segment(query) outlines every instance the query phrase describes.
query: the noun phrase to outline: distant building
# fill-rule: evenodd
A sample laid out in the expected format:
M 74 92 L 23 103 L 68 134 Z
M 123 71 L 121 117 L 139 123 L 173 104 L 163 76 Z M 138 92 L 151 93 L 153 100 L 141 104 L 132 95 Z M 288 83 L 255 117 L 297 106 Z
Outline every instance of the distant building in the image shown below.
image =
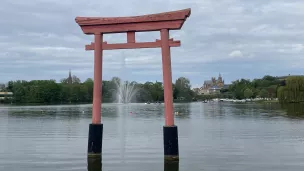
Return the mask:
M 6 84 L 0 84 L 0 91 L 4 90 L 6 86 L 4 85 Z
M 69 74 L 68 77 L 61 79 L 60 82 L 66 84 L 73 84 L 73 78 L 71 72 L 71 70 L 69 70 Z
M 225 87 L 224 81 L 220 73 L 217 80 L 215 77 L 210 78 L 212 79 L 210 80 L 208 80 L 204 81 L 204 83 L 202 87 L 195 91 L 198 91 L 198 94 L 213 94 L 220 93 L 220 90 Z
M 216 86 L 219 87 L 223 87 L 224 85 L 224 81 L 220 73 L 218 79 L 217 79 L 214 77 L 211 78 L 211 80 L 208 80 L 204 81 L 203 88 L 206 89 Z
M 220 90 L 224 88 L 225 89 L 229 87 L 229 85 L 228 84 L 224 84 L 224 80 L 221 75 L 220 73 L 218 77 L 219 78 L 212 77 L 211 80 L 205 80 L 203 86 L 199 88 L 194 88 L 193 90 L 195 93 L 200 95 L 205 94 L 205 95 L 212 94 L 216 94 L 220 93 Z
M 72 84 L 72 79 L 71 70 L 69 70 L 69 77 L 67 78 L 68 80 L 68 84 Z
M 192 90 L 197 94 L 199 94 L 200 90 L 200 88 L 193 88 Z
M 0 100 L 8 98 L 6 99 L 8 99 L 12 98 L 13 94 L 12 92 L 0 92 Z
M 207 89 L 207 93 L 205 94 L 216 94 L 220 93 L 220 90 L 223 89 L 217 86 L 213 86 Z

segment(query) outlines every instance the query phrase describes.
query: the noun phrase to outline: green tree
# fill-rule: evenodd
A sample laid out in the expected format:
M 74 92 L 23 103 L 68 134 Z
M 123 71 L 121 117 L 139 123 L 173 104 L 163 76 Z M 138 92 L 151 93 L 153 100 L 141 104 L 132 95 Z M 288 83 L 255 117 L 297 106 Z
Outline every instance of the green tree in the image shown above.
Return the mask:
M 81 82 L 81 81 L 77 76 L 73 75 L 72 78 L 72 84 L 80 84 Z M 68 84 L 68 82 L 69 78 L 64 78 L 60 80 L 61 83 Z
M 268 91 L 264 89 L 262 89 L 261 91 L 260 89 L 259 96 L 262 98 L 267 98 L 268 96 Z
M 191 89 L 191 87 L 190 80 L 184 77 L 179 77 L 175 82 L 174 86 L 173 93 L 176 97 L 176 98 L 180 98 L 184 99 L 188 101 L 192 99 L 194 95 L 194 93 Z
M 278 90 L 278 97 L 281 103 L 295 103 L 304 102 L 304 76 L 291 76 L 286 79 L 286 86 L 279 87 Z
M 244 97 L 247 98 L 251 98 L 253 95 L 253 93 L 251 89 L 247 88 L 248 89 L 245 89 L 244 93 Z

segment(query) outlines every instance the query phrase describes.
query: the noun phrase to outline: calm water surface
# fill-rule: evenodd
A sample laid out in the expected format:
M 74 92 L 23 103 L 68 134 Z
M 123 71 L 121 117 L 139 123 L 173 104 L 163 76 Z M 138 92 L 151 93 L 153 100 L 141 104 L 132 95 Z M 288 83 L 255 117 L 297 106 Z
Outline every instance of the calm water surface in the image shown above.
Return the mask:
M 208 170 L 235 171 L 240 170 L 244 171 L 295 170 L 299 171 L 304 169 L 304 124 L 303 111 L 297 111 L 292 108 L 286 110 L 282 109 L 275 104 L 244 104 L 222 103 L 191 103 L 187 104 L 175 104 L 175 110 L 180 113 L 175 120 L 179 130 L 180 162 L 171 169 L 164 165 L 163 156 L 163 142 L 162 128 L 164 124 L 163 105 L 155 104 L 133 104 L 127 105 L 103 104 L 103 117 L 104 129 L 103 148 L 102 171 L 132 171 L 137 170 L 146 171 L 171 171 L 176 170 L 185 171 Z M 91 120 L 91 105 L 75 105 L 73 106 L 36 106 L 18 107 L 0 106 L 0 170 L 7 171 L 53 171 L 57 170 L 78 171 L 88 171 L 87 160 L 87 140 L 89 124 Z M 88 170 L 100 170 L 97 165 L 97 168 Z

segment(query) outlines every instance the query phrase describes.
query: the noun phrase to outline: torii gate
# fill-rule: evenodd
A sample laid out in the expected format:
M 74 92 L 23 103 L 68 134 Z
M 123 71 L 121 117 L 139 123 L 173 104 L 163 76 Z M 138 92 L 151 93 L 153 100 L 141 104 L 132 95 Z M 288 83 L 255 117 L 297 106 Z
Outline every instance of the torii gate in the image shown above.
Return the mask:
M 164 147 L 164 151 L 165 159 L 179 159 L 178 140 L 178 132 L 177 128 L 174 124 L 173 104 L 172 85 L 171 61 L 170 52 L 170 47 L 179 47 L 181 42 L 169 38 L 169 30 L 180 30 L 187 18 L 191 13 L 191 9 L 181 10 L 147 15 L 128 17 L 110 17 L 106 18 L 96 17 L 76 17 L 75 21 L 81 28 L 85 35 L 94 35 L 95 41 L 90 44 L 85 46 L 85 50 L 94 50 L 94 82 L 93 99 L 92 122 L 89 127 L 88 150 L 88 156 L 100 156 L 102 151 L 102 143 L 103 125 L 101 121 L 102 85 L 102 54 L 103 50 L 127 49 L 146 48 L 161 48 L 162 54 L 162 61 L 165 108 L 165 125 L 163 129 Z M 160 35 L 161 39 L 153 42 L 136 42 L 135 35 L 136 32 L 144 32 L 147 31 L 160 31 Z M 103 42 L 103 34 L 108 34 L 110 33 L 127 33 L 127 43 L 108 44 L 107 42 Z

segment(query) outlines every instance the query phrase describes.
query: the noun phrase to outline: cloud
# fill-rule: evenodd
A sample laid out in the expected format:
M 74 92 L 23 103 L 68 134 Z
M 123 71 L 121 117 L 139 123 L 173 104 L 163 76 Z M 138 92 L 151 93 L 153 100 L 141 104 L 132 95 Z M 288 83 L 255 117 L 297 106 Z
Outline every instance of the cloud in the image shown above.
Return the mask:
M 233 51 L 228 55 L 231 57 L 243 57 L 243 55 L 241 51 L 239 50 L 235 50 Z
M 292 45 L 292 50 L 299 52 L 303 50 L 304 50 L 304 45 L 302 44 L 296 44 Z
M 193 11 L 181 30 L 175 31 L 170 31 L 170 37 L 181 41 L 181 47 L 171 48 L 172 69 L 173 79 L 182 76 L 188 77 L 193 84 L 202 84 L 204 80 L 221 72 L 226 82 L 234 80 L 242 77 L 251 78 L 259 77 L 270 73 L 280 75 L 301 72 L 303 68 L 299 61 L 303 61 L 304 51 L 303 41 L 304 37 L 304 25 L 302 21 L 304 16 L 304 2 L 300 0 L 267 0 L 244 1 L 234 0 L 153 0 L 149 1 L 135 0 L 126 1 L 122 0 L 103 1 L 89 0 L 79 0 L 75 1 L 69 0 L 33 0 L 29 1 L 19 0 L 3 0 L 0 9 L 0 71 L 1 75 L 0 82 L 5 82 L 12 79 L 60 79 L 67 76 L 69 69 L 83 80 L 89 77 L 93 77 L 93 69 L 94 55 L 93 51 L 85 51 L 84 47 L 95 39 L 91 36 L 84 35 L 74 20 L 76 16 L 102 16 L 106 17 L 140 15 L 189 8 Z M 103 51 L 103 79 L 109 79 L 114 76 L 118 76 L 136 80 L 162 80 L 162 58 L 160 49 L 136 49 L 132 50 Z M 152 41 L 160 38 L 160 34 L 156 32 L 136 33 L 137 42 Z M 105 35 L 104 39 L 109 43 L 126 42 L 126 34 Z M 239 72 L 239 68 L 243 68 L 244 72 Z

